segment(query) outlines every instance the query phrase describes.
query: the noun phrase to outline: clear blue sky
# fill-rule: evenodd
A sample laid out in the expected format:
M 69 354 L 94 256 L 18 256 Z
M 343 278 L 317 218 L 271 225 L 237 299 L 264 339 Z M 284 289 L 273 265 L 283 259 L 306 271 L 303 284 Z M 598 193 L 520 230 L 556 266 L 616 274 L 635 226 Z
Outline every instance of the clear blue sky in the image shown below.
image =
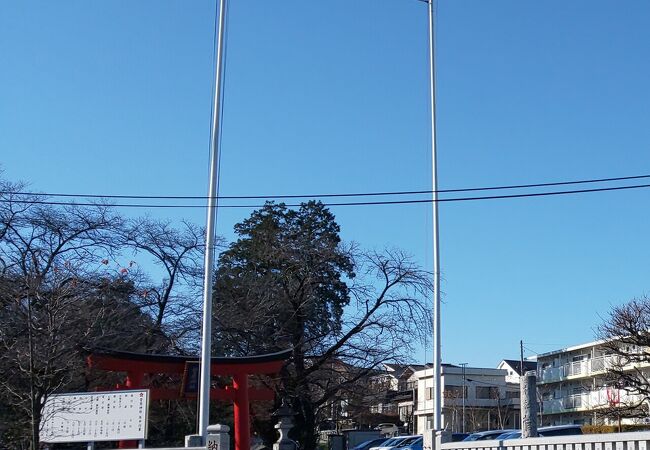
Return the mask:
M 35 190 L 72 193 L 204 195 L 207 191 L 208 137 L 211 95 L 214 4 L 203 0 L 14 2 L 0 1 L 0 161 L 8 179 L 30 181 Z M 426 189 L 430 188 L 427 64 L 427 6 L 416 0 L 231 0 L 224 123 L 221 194 L 275 194 Z M 605 1 L 438 0 L 438 114 L 440 188 L 553 181 L 650 173 L 650 3 L 645 0 Z M 520 338 L 538 353 L 591 340 L 594 327 L 611 306 L 649 291 L 649 190 L 440 205 L 443 278 L 443 360 L 493 366 L 502 358 L 517 357 Z M 396 246 L 412 253 L 421 264 L 431 268 L 430 207 L 423 205 L 335 208 L 344 238 L 368 247 Z M 227 236 L 247 211 L 233 210 L 219 214 L 219 232 Z M 203 211 L 153 211 L 152 216 L 204 222 Z

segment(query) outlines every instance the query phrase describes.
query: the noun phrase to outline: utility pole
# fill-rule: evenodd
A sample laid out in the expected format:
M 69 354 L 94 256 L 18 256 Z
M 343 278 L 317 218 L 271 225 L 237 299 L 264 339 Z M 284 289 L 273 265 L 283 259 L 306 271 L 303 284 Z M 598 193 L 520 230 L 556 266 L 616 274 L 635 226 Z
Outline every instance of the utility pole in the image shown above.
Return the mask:
M 27 324 L 28 334 L 29 358 L 30 390 L 31 425 L 31 450 L 37 450 L 39 445 L 39 439 L 37 417 L 37 402 L 35 390 L 35 378 L 34 355 L 33 317 L 32 306 L 32 295 L 29 295 L 27 300 L 28 316 Z
M 207 442 L 207 428 L 209 424 L 209 411 L 211 380 L 211 366 L 212 300 L 216 226 L 218 171 L 219 154 L 221 106 L 221 98 L 223 70 L 223 55 L 226 6 L 226 0 L 219 0 L 219 10 L 216 51 L 215 86 L 214 91 L 211 133 L 209 183 L 206 228 L 206 243 L 204 261 L 203 305 L 201 357 L 200 364 L 199 433 L 204 446 Z
M 525 373 L 523 367 L 523 358 L 524 360 L 523 351 L 523 340 L 520 340 L 520 429 L 524 430 L 524 420 L 525 416 L 522 405 L 524 400 L 523 396 L 524 396 L 523 382 Z
M 468 363 L 459 363 L 459 364 L 462 368 L 462 423 L 462 433 L 465 433 L 465 414 L 466 392 L 466 367 Z
M 432 175 L 432 210 L 433 244 L 433 273 L 434 277 L 433 284 L 434 294 L 433 317 L 433 375 L 434 381 L 433 410 L 433 428 L 436 433 L 442 431 L 441 414 L 442 410 L 441 399 L 442 394 L 441 377 L 441 332 L 440 307 L 441 303 L 440 288 L 440 262 L 439 239 L 438 194 L 437 162 L 436 145 L 436 101 L 435 74 L 434 9 L 433 0 L 428 0 L 429 37 L 430 89 L 431 129 Z

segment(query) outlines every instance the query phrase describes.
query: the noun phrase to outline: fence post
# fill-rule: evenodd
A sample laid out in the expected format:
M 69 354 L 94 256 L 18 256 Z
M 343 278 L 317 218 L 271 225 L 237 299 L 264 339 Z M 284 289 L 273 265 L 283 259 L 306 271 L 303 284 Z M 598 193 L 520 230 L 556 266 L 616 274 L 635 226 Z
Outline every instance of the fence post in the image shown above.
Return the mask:
M 209 425 L 207 428 L 207 435 L 206 450 L 230 450 L 230 438 L 229 433 L 230 427 L 226 425 L 217 424 L 215 425 Z

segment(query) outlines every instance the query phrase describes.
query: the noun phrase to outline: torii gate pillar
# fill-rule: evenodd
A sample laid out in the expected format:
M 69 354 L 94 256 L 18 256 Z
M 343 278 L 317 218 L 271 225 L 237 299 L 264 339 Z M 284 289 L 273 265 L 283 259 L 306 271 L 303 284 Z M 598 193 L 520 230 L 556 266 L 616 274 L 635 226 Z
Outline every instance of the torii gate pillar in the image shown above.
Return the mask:
M 233 388 L 235 389 L 234 408 L 234 434 L 235 450 L 250 450 L 250 430 L 249 409 L 248 386 L 248 374 L 242 373 L 233 375 Z

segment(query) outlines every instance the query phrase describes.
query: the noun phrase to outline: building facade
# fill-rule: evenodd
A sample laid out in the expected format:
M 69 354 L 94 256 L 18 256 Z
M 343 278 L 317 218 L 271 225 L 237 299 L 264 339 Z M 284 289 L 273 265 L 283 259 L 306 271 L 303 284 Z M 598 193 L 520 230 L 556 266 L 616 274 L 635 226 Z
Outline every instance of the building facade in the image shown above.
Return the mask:
M 414 398 L 416 397 L 417 379 L 413 377 L 414 373 L 430 366 L 413 364 L 405 365 L 388 363 L 384 365 L 384 370 L 372 377 L 370 381 L 367 398 L 369 399 L 369 413 L 374 414 L 379 414 L 393 417 L 394 423 L 403 427 L 404 432 L 413 433 L 415 428 L 414 419 Z
M 618 387 L 608 376 L 608 370 L 617 362 L 617 357 L 609 353 L 603 342 L 599 341 L 574 346 L 538 355 L 538 376 L 537 383 L 540 406 L 540 425 L 587 424 L 612 424 L 618 421 L 615 413 L 617 408 L 639 402 L 640 398 L 626 392 L 624 388 Z M 642 376 L 650 377 L 650 367 L 646 363 L 644 367 L 634 366 L 626 367 L 625 370 L 638 370 Z M 621 423 L 628 424 L 650 423 L 650 418 L 622 418 Z M 634 352 L 639 349 L 629 348 L 625 351 Z
M 506 382 L 507 371 L 502 369 L 467 367 L 443 364 L 441 370 L 442 402 L 442 427 L 450 432 L 469 432 L 496 429 L 517 428 L 519 423 L 519 391 Z M 434 384 L 432 368 L 416 372 L 413 376 L 417 381 L 417 394 L 413 413 L 416 419 L 416 433 L 427 435 L 433 428 L 433 406 Z

